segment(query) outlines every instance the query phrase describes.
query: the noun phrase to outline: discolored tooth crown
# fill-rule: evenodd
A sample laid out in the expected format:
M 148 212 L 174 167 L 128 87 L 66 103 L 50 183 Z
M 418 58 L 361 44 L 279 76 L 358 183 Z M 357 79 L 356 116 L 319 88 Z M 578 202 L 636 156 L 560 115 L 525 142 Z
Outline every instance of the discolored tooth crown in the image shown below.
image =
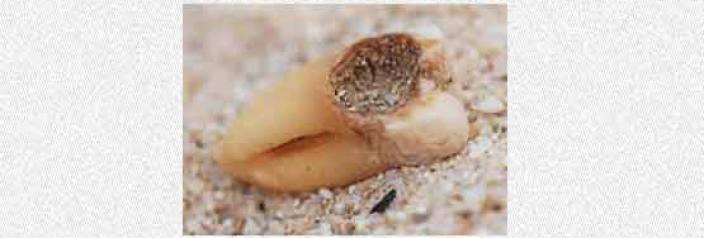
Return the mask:
M 421 73 L 420 60 L 422 52 L 421 45 L 408 34 L 388 34 L 377 37 L 365 39 L 351 46 L 341 57 L 330 72 L 329 79 L 334 94 L 333 101 L 337 107 L 346 112 L 363 115 L 389 113 L 402 106 L 417 93 L 418 81 Z
M 350 127 L 364 137 L 378 151 L 387 159 L 399 165 L 409 165 L 425 163 L 458 152 L 464 145 L 466 138 L 465 134 L 453 132 L 465 130 L 466 124 L 463 120 L 465 112 L 462 105 L 445 92 L 452 81 L 439 40 L 426 38 L 404 33 L 394 33 L 364 39 L 346 48 L 330 70 L 328 77 L 332 103 L 337 111 Z

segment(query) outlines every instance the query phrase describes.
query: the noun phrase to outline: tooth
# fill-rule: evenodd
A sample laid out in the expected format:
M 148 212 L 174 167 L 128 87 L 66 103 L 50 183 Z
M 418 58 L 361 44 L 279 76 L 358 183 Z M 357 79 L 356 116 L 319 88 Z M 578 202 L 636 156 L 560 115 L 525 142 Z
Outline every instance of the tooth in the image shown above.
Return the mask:
M 338 58 L 326 58 L 306 64 L 269 90 L 258 94 L 251 104 L 244 108 L 215 153 L 215 157 L 223 169 L 231 172 L 236 178 L 273 190 L 288 191 L 306 191 L 319 188 L 345 185 L 368 177 L 392 167 L 429 163 L 459 152 L 465 147 L 469 134 L 467 115 L 462 104 L 447 91 L 452 82 L 439 41 L 405 34 L 388 34 L 362 40 L 345 49 Z
M 325 86 L 325 76 L 333 60 L 323 59 L 308 64 L 275 85 L 269 90 L 259 93 L 248 106 L 243 109 L 216 151 L 215 157 L 218 163 L 237 178 L 274 190 L 287 191 L 303 191 L 315 189 L 322 186 L 335 186 L 347 184 L 372 175 L 388 167 L 360 136 L 352 132 L 332 109 Z

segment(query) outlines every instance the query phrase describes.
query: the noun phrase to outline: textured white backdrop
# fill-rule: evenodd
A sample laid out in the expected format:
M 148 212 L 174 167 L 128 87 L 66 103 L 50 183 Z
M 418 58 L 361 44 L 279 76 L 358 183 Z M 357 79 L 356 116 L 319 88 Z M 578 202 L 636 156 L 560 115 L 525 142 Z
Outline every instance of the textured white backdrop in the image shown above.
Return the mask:
M 140 1 L 87 5 L 61 1 L 37 1 L 33 3 L 1 1 L 0 9 L 0 237 L 39 236 L 65 237 L 106 235 L 113 237 L 172 237 L 181 234 L 182 185 L 181 180 L 182 141 L 181 20 L 181 6 L 177 4 L 159 4 L 155 1 Z
M 686 237 L 704 237 L 704 4 L 654 4 L 599 1 L 591 4 L 572 4 L 556 3 L 538 5 L 514 2 L 508 6 L 509 136 L 508 145 L 509 177 L 508 190 L 509 234 L 535 237 L 558 236 L 617 237 L 670 237 L 674 235 Z
M 666 236 L 670 234 L 692 237 L 704 236 L 704 4 L 641 3 L 604 1 L 590 4 L 549 4 L 509 3 L 509 234 L 517 236 Z M 181 5 L 141 1 L 86 5 L 60 1 L 39 1 L 15 4 L 4 1 L 0 4 L 0 227 L 1 236 L 48 234 L 54 236 L 86 235 L 168 237 L 181 235 L 182 86 L 181 81 Z

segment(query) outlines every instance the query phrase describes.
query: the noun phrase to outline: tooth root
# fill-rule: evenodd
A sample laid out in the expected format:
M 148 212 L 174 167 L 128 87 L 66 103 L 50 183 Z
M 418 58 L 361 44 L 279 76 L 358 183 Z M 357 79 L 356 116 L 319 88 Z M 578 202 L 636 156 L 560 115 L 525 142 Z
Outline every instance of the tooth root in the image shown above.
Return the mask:
M 283 191 L 306 191 L 325 186 L 341 186 L 373 175 L 388 167 L 361 137 L 350 130 L 333 110 L 327 98 L 325 83 L 327 68 L 332 60 L 325 59 L 305 65 L 286 79 L 277 83 L 271 90 L 259 93 L 250 105 L 244 109 L 231 127 L 226 137 L 217 149 L 215 157 L 221 166 L 237 178 L 269 189 Z
M 283 191 L 307 191 L 316 189 L 320 187 L 332 187 L 345 185 L 373 175 L 389 167 L 378 156 L 361 138 L 354 136 L 344 136 L 337 134 L 325 134 L 319 138 L 309 139 L 298 145 L 289 146 L 285 148 L 273 150 L 257 156 L 246 162 L 230 168 L 241 179 L 272 190 Z
M 216 153 L 216 159 L 222 163 L 229 163 L 246 160 L 247 158 L 298 137 L 306 135 L 311 135 L 339 130 L 344 126 L 326 103 L 324 85 L 321 81 L 325 79 L 325 74 L 330 60 L 323 60 L 305 65 L 299 70 L 292 73 L 290 77 L 277 83 L 270 90 L 259 93 L 249 105 L 243 109 L 237 119 L 230 128 L 228 134 L 221 144 L 220 149 Z

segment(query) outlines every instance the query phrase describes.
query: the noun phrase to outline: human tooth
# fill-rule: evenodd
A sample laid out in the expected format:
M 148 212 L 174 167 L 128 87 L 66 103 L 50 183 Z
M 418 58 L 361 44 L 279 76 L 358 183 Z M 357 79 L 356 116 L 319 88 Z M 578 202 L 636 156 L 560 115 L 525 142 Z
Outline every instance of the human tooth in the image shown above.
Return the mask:
M 387 34 L 377 37 L 364 39 L 347 48 L 336 58 L 327 58 L 309 63 L 267 91 L 259 93 L 252 103 L 242 111 L 216 152 L 215 156 L 220 165 L 239 179 L 270 189 L 284 191 L 306 191 L 324 187 L 345 185 L 368 177 L 392 167 L 429 163 L 461 151 L 466 144 L 469 132 L 465 109 L 460 102 L 447 91 L 452 81 L 439 41 L 406 34 Z

